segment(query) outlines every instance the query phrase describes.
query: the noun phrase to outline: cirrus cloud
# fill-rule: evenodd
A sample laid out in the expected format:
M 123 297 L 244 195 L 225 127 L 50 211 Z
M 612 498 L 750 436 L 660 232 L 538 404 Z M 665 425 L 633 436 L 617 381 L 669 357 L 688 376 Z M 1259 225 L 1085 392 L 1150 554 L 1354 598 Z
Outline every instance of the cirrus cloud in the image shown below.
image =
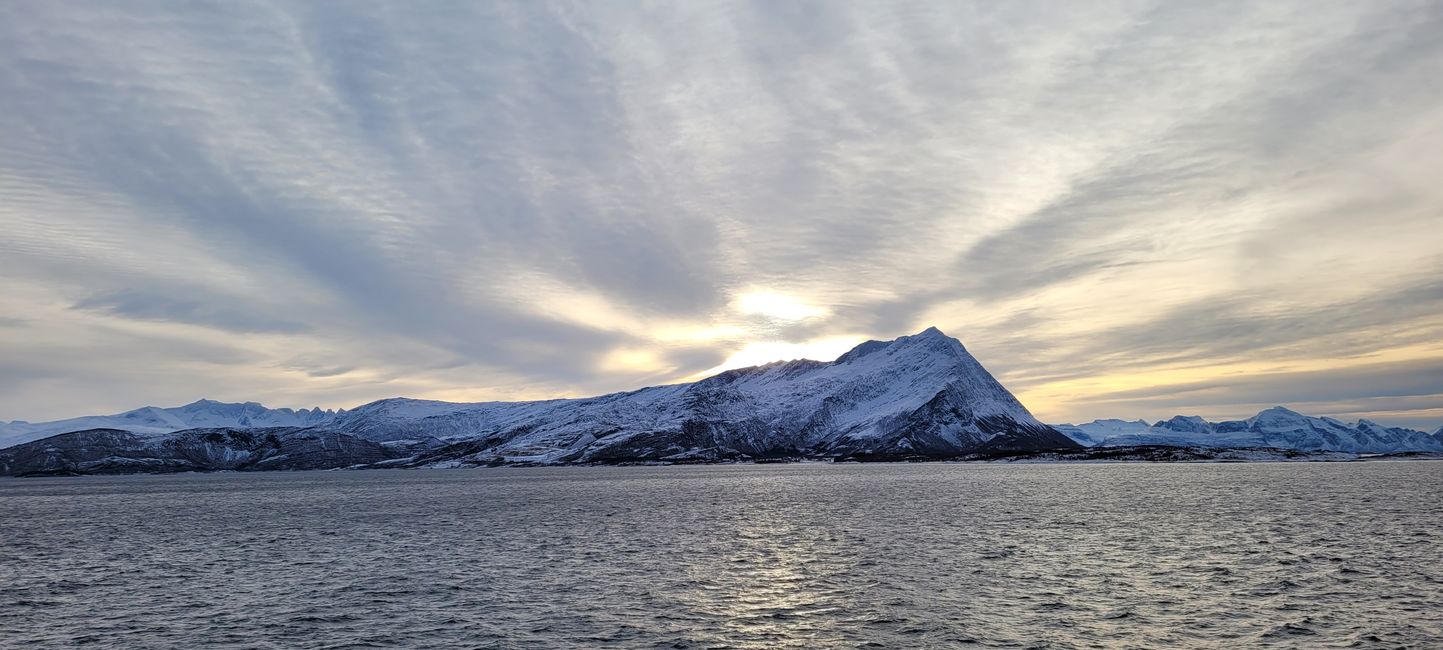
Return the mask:
M 1443 72 L 1443 7 L 1431 2 L 1100 3 L 732 2 L 648 6 L 577 2 L 19 2 L 0 8 L 0 353 L 0 414 L 32 420 L 208 397 L 343 407 L 390 395 L 476 400 L 590 394 L 673 380 L 766 354 L 814 354 L 936 325 L 961 338 L 1046 420 L 1166 416 L 1185 408 L 1236 418 L 1265 396 L 1300 400 L 1290 381 L 1319 386 L 1332 413 L 1384 413 L 1383 421 L 1437 426 L 1425 365 L 1442 358 L 1440 305 L 1443 102 L 1433 88 Z

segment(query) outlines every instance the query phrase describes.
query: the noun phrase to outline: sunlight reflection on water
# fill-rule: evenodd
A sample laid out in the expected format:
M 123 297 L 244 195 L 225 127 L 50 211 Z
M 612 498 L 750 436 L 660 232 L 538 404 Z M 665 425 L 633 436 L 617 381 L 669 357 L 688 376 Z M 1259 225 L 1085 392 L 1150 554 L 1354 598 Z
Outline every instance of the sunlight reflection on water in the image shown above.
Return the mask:
M 1443 647 L 1443 563 L 1436 561 L 1443 511 L 1443 463 L 1385 463 L 1197 465 L 788 465 L 286 473 L 0 480 L 0 645 L 50 646 L 243 647 L 823 647 Z

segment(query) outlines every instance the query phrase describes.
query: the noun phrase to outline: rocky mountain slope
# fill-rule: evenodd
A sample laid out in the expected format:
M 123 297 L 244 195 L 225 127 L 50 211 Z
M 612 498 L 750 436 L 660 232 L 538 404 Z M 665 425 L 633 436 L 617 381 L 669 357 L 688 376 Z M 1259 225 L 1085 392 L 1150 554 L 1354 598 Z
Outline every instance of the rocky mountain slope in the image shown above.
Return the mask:
M 1443 437 L 1405 428 L 1386 427 L 1365 419 L 1349 424 L 1332 418 L 1307 416 L 1280 406 L 1267 409 L 1246 420 L 1213 423 L 1196 416 L 1178 416 L 1151 424 L 1141 421 L 1100 420 L 1080 425 L 1055 425 L 1056 429 L 1083 445 L 1110 447 L 1150 445 L 1215 448 L 1270 448 L 1306 451 L 1328 451 L 1358 453 L 1443 452 Z
M 840 458 L 952 457 L 973 452 L 1078 448 L 1077 443 L 1037 420 L 954 339 L 931 327 L 916 335 L 864 343 L 831 362 L 795 360 L 729 371 L 694 383 L 655 387 L 585 399 L 464 404 L 392 398 L 323 417 L 304 430 L 347 445 L 351 439 L 382 445 L 393 466 L 461 466 L 506 462 L 551 463 L 651 461 L 701 461 L 737 458 L 796 457 Z M 90 431 L 49 438 L 4 451 L 14 458 L 47 458 L 64 452 L 87 463 L 108 457 L 143 458 L 145 463 L 171 458 L 157 452 L 135 457 L 134 449 L 153 450 L 171 440 L 194 438 L 194 430 L 164 435 L 148 428 L 153 420 L 139 418 L 131 433 Z M 268 466 L 251 454 L 236 469 L 254 469 Z M 13 460 L 9 472 L 27 471 L 29 461 Z M 348 452 L 339 463 L 356 464 Z M 226 449 L 252 450 L 244 445 L 226 445 Z
M 171 433 L 138 433 L 113 429 L 93 429 L 62 434 L 0 450 L 0 475 L 34 475 L 239 470 L 324 469 L 376 463 L 392 458 L 393 454 L 380 444 L 336 432 L 309 428 L 281 427 L 244 429 L 224 428 L 193 429 Z
M 455 404 L 396 399 L 365 405 L 336 418 L 329 426 L 370 440 L 421 443 L 438 438 L 447 445 L 424 456 L 427 465 L 484 463 L 500 459 L 529 462 L 606 462 L 630 460 L 699 460 L 746 456 L 950 456 L 982 449 L 1075 448 L 1075 443 L 1037 420 L 954 339 L 933 328 L 888 342 L 867 341 L 832 362 L 798 360 L 728 371 L 695 383 L 656 387 L 586 399 L 507 403 Z

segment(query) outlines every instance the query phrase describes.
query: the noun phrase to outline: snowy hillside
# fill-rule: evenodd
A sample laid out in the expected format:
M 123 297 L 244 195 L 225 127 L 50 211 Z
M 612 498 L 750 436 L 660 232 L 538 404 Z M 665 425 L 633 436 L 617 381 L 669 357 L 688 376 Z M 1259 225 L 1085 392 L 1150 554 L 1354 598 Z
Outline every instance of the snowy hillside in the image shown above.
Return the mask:
M 219 427 L 248 428 L 275 427 L 305 427 L 323 423 L 337 414 L 335 410 L 308 409 L 294 410 L 286 408 L 270 409 L 254 402 L 240 403 L 226 403 L 204 399 L 180 407 L 164 408 L 148 406 L 113 415 L 89 416 L 39 423 L 19 421 L 0 423 L 0 449 L 61 433 L 93 429 L 114 429 L 138 433 L 165 433 L 196 428 Z
M 12 448 L 15 471 L 53 472 L 102 459 L 116 467 L 117 458 L 145 467 L 173 456 L 164 445 L 196 448 L 195 428 L 243 430 L 264 427 L 303 427 L 338 443 L 354 440 L 383 446 L 390 465 L 445 467 L 508 462 L 702 461 L 754 457 L 950 457 L 975 452 L 1078 448 L 1072 440 L 1038 421 L 954 339 L 931 327 L 917 335 L 864 343 L 831 362 L 793 360 L 728 371 L 694 383 L 660 386 L 590 398 L 525 402 L 453 403 L 395 398 L 379 401 L 347 411 L 267 409 L 256 404 L 227 404 L 205 401 L 174 409 L 145 408 L 113 416 L 92 417 L 35 425 L 14 422 L 8 427 L 31 439 L 80 427 L 87 430 Z M 249 467 L 261 467 L 252 448 L 229 443 L 205 448 L 239 457 Z M 188 450 L 186 457 L 195 466 L 227 467 L 226 458 L 198 457 Z M 349 451 L 336 457 L 353 460 Z
M 1307 416 L 1282 407 L 1272 407 L 1246 420 L 1212 423 L 1195 416 L 1178 416 L 1149 425 L 1142 421 L 1101 420 L 1079 425 L 1058 425 L 1054 427 L 1084 446 L 1124 446 L 1151 445 L 1238 448 L 1273 448 L 1309 451 L 1333 451 L 1359 453 L 1386 453 L 1410 451 L 1443 451 L 1443 437 L 1405 428 L 1385 427 L 1369 420 L 1361 420 L 1351 425 L 1332 418 Z
M 419 459 L 429 465 L 480 463 L 499 459 L 534 462 L 583 462 L 639 459 L 700 460 L 735 456 L 804 455 L 908 455 L 943 456 L 988 448 L 1007 449 L 1068 448 L 1074 444 L 1036 419 L 954 339 L 931 327 L 921 333 L 888 342 L 868 341 L 832 362 L 794 360 L 729 371 L 694 383 L 655 387 L 592 398 L 535 402 L 461 404 L 395 399 L 368 404 L 339 416 L 327 426 L 373 441 L 418 443 L 438 439 L 448 445 Z

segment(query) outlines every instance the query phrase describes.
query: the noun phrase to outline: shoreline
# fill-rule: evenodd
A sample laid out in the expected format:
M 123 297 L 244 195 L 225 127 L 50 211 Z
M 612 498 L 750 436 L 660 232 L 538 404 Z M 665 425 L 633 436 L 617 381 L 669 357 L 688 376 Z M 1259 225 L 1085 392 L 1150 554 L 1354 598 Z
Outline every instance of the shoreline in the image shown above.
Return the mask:
M 406 458 L 377 463 L 342 467 L 297 469 L 257 469 L 237 468 L 217 469 L 165 467 L 144 463 L 126 466 L 108 465 L 96 471 L 78 468 L 0 476 L 13 479 L 101 476 L 268 473 L 281 472 L 393 470 L 447 470 L 562 467 L 658 467 L 681 466 L 824 464 L 831 465 L 908 464 L 933 463 L 994 465 L 998 464 L 1055 465 L 1112 464 L 1235 464 L 1258 463 L 1332 463 L 1438 461 L 1443 460 L 1443 452 L 1358 453 L 1322 451 L 1304 451 L 1273 448 L 1217 448 L 1137 446 L 1018 452 L 1000 452 L 944 457 L 917 455 L 881 455 L 873 456 L 736 458 L 709 460 L 691 459 L 635 459 L 604 462 L 562 463 L 524 460 L 422 465 L 405 465 Z

